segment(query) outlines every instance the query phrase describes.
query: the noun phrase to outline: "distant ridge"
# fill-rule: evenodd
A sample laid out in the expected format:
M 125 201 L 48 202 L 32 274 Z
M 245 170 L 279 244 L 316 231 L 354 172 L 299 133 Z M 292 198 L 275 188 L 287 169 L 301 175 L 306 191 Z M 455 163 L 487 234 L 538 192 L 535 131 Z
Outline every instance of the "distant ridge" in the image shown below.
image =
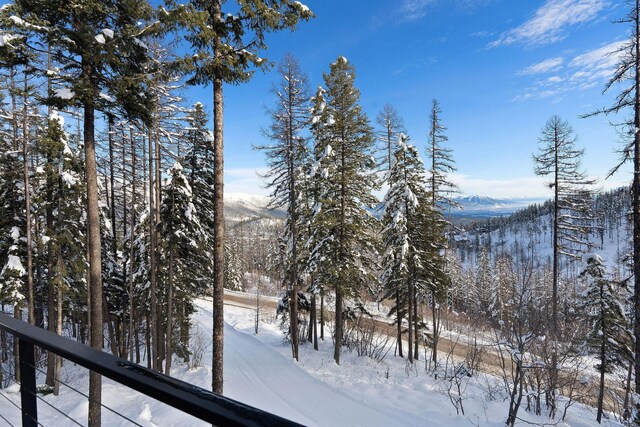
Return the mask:
M 451 210 L 451 216 L 458 218 L 477 218 L 504 216 L 510 215 L 516 211 L 535 203 L 542 203 L 546 200 L 542 198 L 511 198 L 497 199 L 486 196 L 476 195 L 455 197 L 454 199 L 457 203 L 462 206 L 462 210 Z
M 283 218 L 287 215 L 284 209 L 269 209 L 270 197 L 262 195 L 255 195 L 243 193 L 227 193 L 225 196 L 224 205 L 225 221 L 230 222 L 236 222 L 248 220 L 253 220 L 263 218 Z

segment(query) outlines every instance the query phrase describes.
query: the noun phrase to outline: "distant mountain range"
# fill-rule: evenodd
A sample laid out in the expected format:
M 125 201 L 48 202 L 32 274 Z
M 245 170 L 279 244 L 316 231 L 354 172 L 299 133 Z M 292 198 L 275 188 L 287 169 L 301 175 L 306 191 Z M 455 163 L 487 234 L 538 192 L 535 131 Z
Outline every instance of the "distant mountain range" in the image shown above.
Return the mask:
M 542 203 L 545 199 L 535 198 L 514 198 L 496 199 L 489 197 L 477 195 L 454 198 L 456 202 L 461 205 L 462 210 L 452 210 L 451 216 L 458 219 L 479 219 L 489 217 L 505 216 L 534 203 Z M 270 200 L 269 196 L 240 193 L 226 193 L 225 198 L 225 216 L 227 221 L 234 222 L 245 220 L 253 220 L 261 218 L 283 218 L 287 216 L 283 208 L 273 209 L 268 207 Z
M 269 209 L 270 197 L 262 195 L 254 195 L 242 193 L 226 193 L 224 203 L 225 220 L 228 222 L 238 222 L 248 220 L 254 220 L 264 218 L 283 218 L 287 215 L 284 209 Z
M 458 197 L 454 199 L 462 208 L 461 210 L 452 210 L 451 216 L 457 218 L 471 218 L 476 219 L 490 217 L 504 216 L 509 215 L 518 210 L 535 203 L 543 203 L 545 199 L 537 198 L 517 198 L 495 199 L 490 197 L 477 195 L 466 196 Z

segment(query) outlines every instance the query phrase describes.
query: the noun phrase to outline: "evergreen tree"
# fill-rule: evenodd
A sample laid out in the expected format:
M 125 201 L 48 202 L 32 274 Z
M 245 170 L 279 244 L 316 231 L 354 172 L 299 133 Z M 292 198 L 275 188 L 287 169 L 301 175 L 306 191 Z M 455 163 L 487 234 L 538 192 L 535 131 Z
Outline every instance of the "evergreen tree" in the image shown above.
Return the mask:
M 273 91 L 278 98 L 276 108 L 270 112 L 272 123 L 270 129 L 264 132 L 274 144 L 258 147 L 266 152 L 269 169 L 265 177 L 268 187 L 272 189 L 271 207 L 286 207 L 287 213 L 284 236 L 287 248 L 285 269 L 288 277 L 288 289 L 292 295 L 297 295 L 302 267 L 301 250 L 304 244 L 305 232 L 301 211 L 304 207 L 303 175 L 307 152 L 305 139 L 300 135 L 309 122 L 309 99 L 306 76 L 301 71 L 299 65 L 293 56 L 287 54 L 278 68 L 281 79 Z M 298 359 L 298 310 L 296 298 L 290 298 L 290 334 L 293 358 Z
M 418 220 L 424 219 L 417 212 L 419 205 L 428 201 L 425 189 L 424 167 L 414 146 L 408 144 L 408 138 L 402 133 L 398 141 L 398 147 L 395 151 L 389 178 L 389 189 L 384 199 L 384 213 L 382 221 L 384 227 L 383 236 L 385 251 L 383 262 L 384 270 L 382 278 L 386 291 L 383 298 L 389 298 L 396 295 L 396 304 L 391 308 L 390 315 L 395 312 L 399 326 L 404 316 L 408 318 L 408 360 L 413 363 L 414 349 L 418 344 L 414 337 L 418 322 L 414 317 L 414 307 L 417 303 L 417 295 L 418 267 L 424 263 L 424 254 L 421 250 L 422 246 L 416 238 L 423 237 L 416 234 Z M 400 334 L 398 341 L 402 339 Z
M 323 283 L 333 287 L 336 297 L 335 317 L 336 315 L 334 360 L 339 364 L 343 333 L 344 298 L 347 297 L 357 301 L 359 292 L 370 287 L 375 280 L 372 274 L 372 256 L 375 252 L 373 237 L 374 218 L 365 208 L 372 207 L 376 200 L 372 193 L 377 181 L 373 172 L 375 164 L 372 154 L 374 140 L 370 125 L 359 104 L 359 91 L 354 87 L 355 68 L 341 55 L 330 67 L 330 72 L 323 75 L 326 88 L 323 99 L 316 110 L 320 115 L 312 117 L 312 122 L 323 124 L 312 129 L 316 153 L 321 153 L 319 201 L 316 205 L 313 221 L 314 240 L 318 245 L 311 249 L 311 258 L 323 263 Z M 322 102 L 325 106 L 319 112 Z
M 559 338 L 558 313 L 559 255 L 575 256 L 580 249 L 588 246 L 586 238 L 591 228 L 591 220 L 592 216 L 590 208 L 591 194 L 588 187 L 594 182 L 586 178 L 586 173 L 581 170 L 580 161 L 584 151 L 575 148 L 576 138 L 569 123 L 553 115 L 543 127 L 539 142 L 539 154 L 533 156 L 535 164 L 534 170 L 537 175 L 552 177 L 548 185 L 554 191 L 553 208 L 553 227 L 552 248 L 553 252 L 552 291 L 551 299 L 552 309 L 550 324 L 550 335 L 553 343 L 552 362 L 549 385 L 551 398 L 549 400 L 551 418 L 555 413 L 555 395 L 557 383 L 557 342 Z
M 230 290 L 244 292 L 245 287 L 242 281 L 242 271 L 237 246 L 234 244 L 228 244 L 225 249 L 225 288 Z
M 615 114 L 625 111 L 629 111 L 630 119 L 625 120 L 624 124 L 628 137 L 621 151 L 621 161 L 610 171 L 609 176 L 613 175 L 624 163 L 631 162 L 633 166 L 631 190 L 632 202 L 631 210 L 632 214 L 633 260 L 634 293 L 633 298 L 634 316 L 633 320 L 635 388 L 636 393 L 640 393 L 640 243 L 640 131 L 640 71 L 640 0 L 626 0 L 628 12 L 624 18 L 617 22 L 631 26 L 631 33 L 627 41 L 615 52 L 619 60 L 616 70 L 605 86 L 604 93 L 618 86 L 620 90 L 611 106 L 598 110 L 586 116 L 601 114 Z M 636 409 L 636 422 L 640 422 L 640 403 Z
M 436 253 L 433 258 L 436 263 L 434 267 L 435 272 L 443 273 L 446 257 L 438 258 L 437 251 L 441 250 L 446 254 L 446 241 L 443 237 L 451 227 L 445 216 L 449 213 L 452 208 L 459 208 L 458 204 L 452 200 L 453 194 L 457 193 L 457 186 L 451 182 L 448 175 L 456 170 L 451 150 L 443 145 L 449 140 L 445 133 L 446 129 L 442 124 L 440 118 L 441 111 L 437 100 L 433 99 L 430 118 L 430 130 L 428 136 L 428 157 L 430 161 L 430 165 L 428 185 L 431 197 L 431 207 L 437 214 L 432 224 L 432 243 L 435 247 Z M 448 282 L 446 274 L 435 274 L 433 278 L 431 300 L 433 331 L 433 351 L 432 356 L 434 365 L 437 365 L 437 347 L 440 330 L 440 305 L 446 297 Z M 436 267 L 440 264 L 444 267 Z
M 197 274 L 195 279 L 198 288 L 204 291 L 211 288 L 211 279 L 213 275 L 213 247 L 214 233 L 213 214 L 214 174 L 212 161 L 213 157 L 213 137 L 211 131 L 207 129 L 208 123 L 208 116 L 202 103 L 197 102 L 189 112 L 186 118 L 188 126 L 183 133 L 187 143 L 186 155 L 183 163 L 185 175 L 193 192 L 193 202 L 203 233 L 200 244 L 203 252 L 192 255 L 192 267 Z
M 145 108 L 147 97 L 140 85 L 141 76 L 149 72 L 146 61 L 146 50 L 137 39 L 144 32 L 138 26 L 138 22 L 149 17 L 150 8 L 146 1 L 104 1 L 88 0 L 80 4 L 64 1 L 45 1 L 17 0 L 16 5 L 21 19 L 17 24 L 26 28 L 53 50 L 54 55 L 64 68 L 66 73 L 61 77 L 70 85 L 67 89 L 47 95 L 53 103 L 80 105 L 83 109 L 83 140 L 85 152 L 85 173 L 87 196 L 88 233 L 91 331 L 91 345 L 101 350 L 103 346 L 103 336 L 101 255 L 99 203 L 95 140 L 95 111 L 102 103 L 100 94 L 105 82 L 132 116 L 147 118 Z M 92 372 L 90 378 L 89 425 L 96 426 L 101 424 L 101 376 Z
M 171 176 L 167 184 L 163 189 L 165 193 L 160 208 L 160 235 L 162 243 L 161 247 L 162 275 L 166 280 L 166 310 L 163 316 L 166 323 L 165 354 L 166 359 L 165 372 L 170 375 L 172 356 L 174 351 L 173 342 L 174 328 L 173 323 L 174 319 L 180 317 L 175 313 L 182 312 L 177 310 L 178 305 L 188 306 L 187 315 L 193 313 L 192 299 L 196 294 L 194 287 L 195 271 L 191 268 L 190 257 L 201 250 L 200 244 L 202 240 L 203 230 L 198 218 L 197 212 L 193 202 L 193 193 L 180 163 L 176 162 L 169 172 Z
M 629 328 L 629 320 L 625 317 L 624 302 L 627 291 L 625 282 L 615 281 L 607 278 L 606 270 L 601 258 L 595 254 L 590 254 L 584 256 L 587 266 L 581 274 L 587 281 L 587 288 L 582 296 L 582 309 L 586 316 L 589 327 L 586 342 L 587 348 L 594 353 L 600 362 L 594 366 L 600 374 L 599 389 L 597 404 L 597 420 L 599 424 L 602 419 L 605 388 L 605 374 L 609 374 L 617 368 L 624 368 L 633 358 L 632 346 L 633 342 L 632 334 Z
M 380 144 L 379 148 L 380 152 L 378 161 L 384 171 L 390 172 L 392 166 L 394 153 L 395 152 L 394 145 L 402 133 L 407 134 L 404 124 L 403 119 L 391 104 L 385 104 L 382 110 L 376 118 L 376 123 L 378 127 L 376 134 Z
M 178 21 L 186 30 L 185 37 L 197 53 L 186 58 L 193 75 L 187 82 L 191 84 L 213 84 L 213 126 L 214 214 L 214 232 L 213 255 L 214 266 L 213 289 L 214 307 L 212 369 L 212 390 L 222 395 L 223 391 L 224 293 L 224 224 L 223 201 L 223 83 L 237 84 L 248 81 L 253 75 L 252 67 L 263 69 L 270 63 L 258 55 L 259 51 L 266 48 L 265 36 L 268 32 L 295 28 L 300 19 L 308 20 L 314 15 L 308 7 L 299 2 L 291 3 L 287 0 L 253 0 L 249 2 L 232 2 L 240 6 L 233 13 L 223 14 L 222 6 L 226 2 L 219 0 L 191 0 L 187 8 L 180 6 L 166 18 L 178 17 Z M 171 0 L 166 3 L 175 7 L 175 1 Z

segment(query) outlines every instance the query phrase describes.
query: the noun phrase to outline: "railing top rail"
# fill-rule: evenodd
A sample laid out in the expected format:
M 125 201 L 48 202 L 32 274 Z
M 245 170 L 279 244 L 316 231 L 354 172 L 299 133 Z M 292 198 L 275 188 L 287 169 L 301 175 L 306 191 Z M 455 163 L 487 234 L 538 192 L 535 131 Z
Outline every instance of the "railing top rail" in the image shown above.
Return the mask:
M 4 313 L 0 313 L 0 329 L 46 350 L 50 351 L 126 386 L 165 403 L 184 412 L 214 425 L 233 426 L 300 426 L 298 424 L 278 416 L 168 376 L 60 336 L 12 317 Z

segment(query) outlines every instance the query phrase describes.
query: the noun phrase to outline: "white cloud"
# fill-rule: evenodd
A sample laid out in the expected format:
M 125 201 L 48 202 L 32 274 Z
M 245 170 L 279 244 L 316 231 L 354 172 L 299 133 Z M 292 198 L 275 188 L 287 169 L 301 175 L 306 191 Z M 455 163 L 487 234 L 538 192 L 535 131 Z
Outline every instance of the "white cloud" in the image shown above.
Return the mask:
M 401 3 L 400 13 L 405 21 L 412 21 L 421 18 L 426 15 L 428 7 L 432 5 L 436 0 L 403 0 L 402 5 Z
M 523 44 L 529 46 L 533 46 L 554 43 L 564 38 L 568 27 L 591 21 L 597 17 L 599 12 L 605 8 L 606 4 L 605 0 L 547 0 L 545 4 L 536 11 L 534 16 L 519 26 L 504 33 L 496 40 L 490 43 L 488 47 L 496 47 L 514 44 Z
M 463 194 L 472 195 L 480 195 L 495 198 L 542 198 L 550 196 L 549 190 L 545 187 L 545 183 L 544 179 L 536 176 L 528 177 L 517 177 L 510 179 L 490 179 L 474 178 L 468 175 L 460 174 L 452 174 L 448 176 L 460 189 Z
M 579 69 L 574 74 L 575 78 L 588 81 L 608 79 L 613 75 L 620 59 L 620 50 L 626 42 L 618 41 L 600 47 L 575 57 L 568 66 Z
M 545 73 L 556 70 L 564 63 L 564 58 L 560 57 L 556 57 L 554 58 L 550 58 L 535 64 L 529 66 L 517 73 L 523 75 L 529 75 Z
M 429 8 L 439 2 L 448 6 L 452 3 L 452 0 L 402 0 L 399 10 L 398 9 L 399 15 L 402 21 L 414 21 L 426 16 Z M 472 12 L 489 4 L 492 0 L 454 0 L 455 6 L 467 12 Z
M 620 60 L 620 50 L 626 43 L 621 41 L 616 41 L 599 47 L 576 56 L 566 64 L 560 63 L 546 70 L 546 65 L 552 65 L 556 57 L 528 67 L 525 71 L 535 66 L 538 73 L 519 71 L 518 75 L 553 74 L 534 81 L 532 85 L 526 89 L 523 94 L 514 97 L 514 101 L 522 101 L 530 99 L 558 96 L 571 92 L 582 91 L 596 87 L 603 88 L 605 83 L 612 77 Z M 547 64 L 539 67 L 536 66 L 546 63 Z

